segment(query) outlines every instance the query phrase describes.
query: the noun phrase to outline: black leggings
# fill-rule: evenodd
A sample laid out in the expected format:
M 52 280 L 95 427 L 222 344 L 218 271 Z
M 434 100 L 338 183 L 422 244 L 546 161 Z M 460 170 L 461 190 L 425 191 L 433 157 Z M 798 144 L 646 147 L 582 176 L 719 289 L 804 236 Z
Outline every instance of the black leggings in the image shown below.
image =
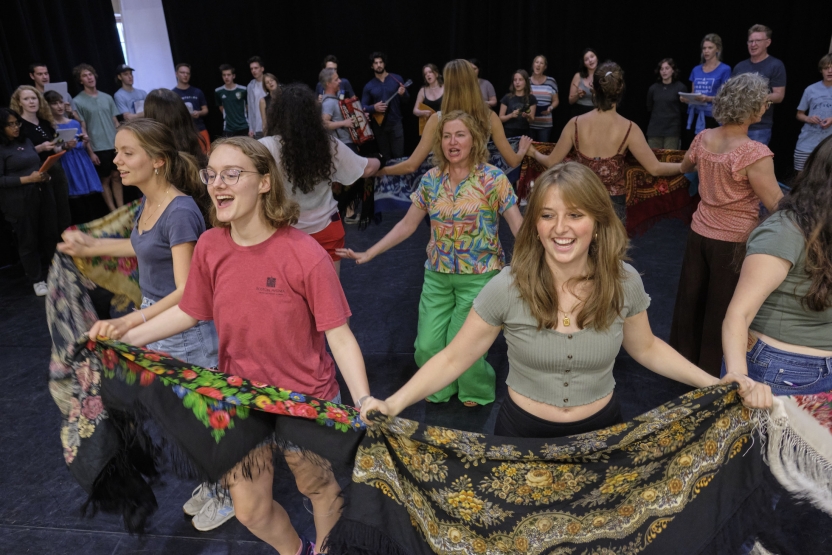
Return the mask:
M 599 430 L 623 422 L 617 396 L 614 391 L 612 396 L 607 404 L 596 413 L 580 421 L 561 423 L 548 421 L 531 414 L 519 407 L 508 394 L 505 399 L 498 414 L 495 426 L 494 434 L 498 436 L 536 438 L 553 438 L 574 435 Z

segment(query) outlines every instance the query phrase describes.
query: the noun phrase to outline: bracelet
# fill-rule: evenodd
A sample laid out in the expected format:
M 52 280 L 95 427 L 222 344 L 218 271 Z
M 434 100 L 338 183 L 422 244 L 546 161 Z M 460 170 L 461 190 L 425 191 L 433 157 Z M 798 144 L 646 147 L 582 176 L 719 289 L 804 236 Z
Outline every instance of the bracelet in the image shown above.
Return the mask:
M 369 398 L 371 399 L 374 398 L 372 395 L 365 395 L 358 400 L 356 404 L 359 409 L 361 408 L 364 401 Z
M 142 309 L 137 309 L 135 308 L 132 310 L 137 311 L 138 311 L 142 317 L 144 323 L 148 323 L 147 322 L 145 315 L 143 313 Z

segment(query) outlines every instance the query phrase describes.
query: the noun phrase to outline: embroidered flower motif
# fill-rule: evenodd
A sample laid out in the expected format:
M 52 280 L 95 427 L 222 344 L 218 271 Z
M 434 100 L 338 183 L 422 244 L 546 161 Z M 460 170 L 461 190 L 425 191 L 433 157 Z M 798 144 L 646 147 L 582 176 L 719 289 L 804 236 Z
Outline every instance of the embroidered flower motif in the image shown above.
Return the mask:
M 196 389 L 196 392 L 216 400 L 223 400 L 224 396 L 221 391 L 215 388 L 211 387 L 204 386 Z
M 181 376 L 185 379 L 190 381 L 198 377 L 198 374 L 194 371 L 189 369 L 187 370 L 182 371 Z
M 214 411 L 210 414 L 209 419 L 210 425 L 215 429 L 222 430 L 227 428 L 231 420 L 228 412 L 222 410 Z
M 229 376 L 225 379 L 229 386 L 235 387 L 239 387 L 241 386 L 243 382 L 242 378 L 241 378 L 237 376 Z
M 88 396 L 83 400 L 81 412 L 87 419 L 94 421 L 104 410 L 103 404 L 100 396 Z

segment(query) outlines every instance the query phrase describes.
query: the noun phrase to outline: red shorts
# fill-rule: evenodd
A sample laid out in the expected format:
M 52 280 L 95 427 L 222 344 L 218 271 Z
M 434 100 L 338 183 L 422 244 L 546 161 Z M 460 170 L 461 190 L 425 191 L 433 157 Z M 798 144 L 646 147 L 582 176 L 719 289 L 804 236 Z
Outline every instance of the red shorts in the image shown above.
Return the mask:
M 345 243 L 345 231 L 342 222 L 337 211 L 332 217 L 331 223 L 325 228 L 319 232 L 311 234 L 311 237 L 315 239 L 327 252 L 333 261 L 338 261 L 342 258 L 335 253 L 335 249 L 344 247 Z

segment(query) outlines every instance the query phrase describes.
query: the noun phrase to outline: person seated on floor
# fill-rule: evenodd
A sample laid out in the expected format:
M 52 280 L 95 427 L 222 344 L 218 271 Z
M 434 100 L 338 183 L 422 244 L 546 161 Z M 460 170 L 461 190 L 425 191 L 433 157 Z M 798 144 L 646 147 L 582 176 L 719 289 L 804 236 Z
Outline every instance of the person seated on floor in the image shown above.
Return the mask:
M 193 264 L 180 302 L 152 320 L 127 332 L 120 340 L 128 344 L 145 345 L 188 329 L 201 320 L 214 320 L 219 338 L 219 370 L 224 373 L 341 403 L 333 356 L 357 405 L 370 396 L 362 353 L 348 325 L 350 310 L 329 255 L 315 239 L 293 227 L 300 212 L 298 205 L 289 199 L 282 175 L 267 147 L 250 137 L 230 137 L 214 141 L 207 169 L 199 172 L 212 200 L 211 217 L 214 228 L 205 233 L 194 249 Z M 315 554 L 315 543 L 298 536 L 285 509 L 273 500 L 273 445 L 262 445 L 255 450 L 223 479 L 229 489 L 239 522 L 283 555 Z M 303 455 L 302 450 L 289 447 L 283 454 L 302 494 L 311 500 L 319 546 L 340 516 L 344 499 L 330 467 Z M 277 352 L 267 345 L 279 345 Z
M 385 400 L 370 399 L 362 405 L 362 417 L 375 410 L 394 417 L 407 407 L 453 382 L 476 360 L 485 354 L 503 329 L 506 338 L 509 359 L 508 394 L 497 417 L 494 434 L 499 436 L 551 438 L 590 432 L 622 422 L 619 401 L 614 390 L 613 365 L 622 345 L 633 359 L 654 372 L 694 387 L 707 387 L 720 381 L 694 366 L 652 333 L 646 311 L 651 301 L 636 270 L 626 262 L 627 235 L 599 178 L 585 166 L 572 162 L 553 167 L 537 178 L 515 246 L 511 267 L 505 268 L 480 291 L 462 328 L 446 348 L 428 361 L 406 385 Z M 729 374 L 723 381 L 739 382 L 745 400 L 760 386 L 743 375 Z
M 832 180 L 832 135 L 823 140 L 811 154 L 790 192 L 778 205 L 778 210 L 752 231 L 747 241 L 746 254 L 737 286 L 723 322 L 722 330 L 725 355 L 721 371 L 747 375 L 764 385 L 768 395 L 810 395 L 832 390 L 832 260 L 832 196 L 829 191 Z
M 519 167 L 531 144 L 530 137 L 522 137 L 516 153 L 508 141 L 501 121 L 498 115 L 490 110 L 482 100 L 482 95 L 472 64 L 466 60 L 458 59 L 447 63 L 443 70 L 444 91 L 441 104 L 442 111 L 432 115 L 428 118 L 419 143 L 409 158 L 395 165 L 383 167 L 377 175 L 403 175 L 416 172 L 421 164 L 426 160 L 433 148 L 436 129 L 442 112 L 447 112 L 459 110 L 470 114 L 474 119 L 486 132 L 486 137 L 492 140 L 509 167 Z
M 355 252 L 351 249 L 337 249 L 340 256 L 365 263 L 410 237 L 428 214 L 430 218 L 431 238 L 427 248 L 428 259 L 425 265 L 425 278 L 420 301 L 417 337 L 415 343 L 415 358 L 417 365 L 422 366 L 453 339 L 465 319 L 477 294 L 504 266 L 506 259 L 499 240 L 499 215 L 503 215 L 515 235 L 523 222 L 513 189 L 502 171 L 486 163 L 488 154 L 484 130 L 472 116 L 460 111 L 444 112 L 434 132 L 434 155 L 439 165 L 423 175 L 419 188 L 411 196 L 412 204 L 404 218 L 381 240 L 365 252 Z M 466 406 L 485 405 L 495 400 L 495 373 L 482 354 L 476 357 L 440 392 L 438 387 L 427 400 L 431 402 L 447 402 L 455 393 Z
M 653 176 L 668 176 L 680 174 L 680 163 L 659 162 L 638 125 L 618 114 L 617 110 L 625 91 L 624 72 L 616 62 L 607 61 L 600 65 L 593 75 L 593 101 L 595 109 L 585 114 L 573 118 L 566 124 L 555 147 L 549 155 L 543 155 L 532 147 L 530 153 L 540 163 L 548 168 L 559 163 L 569 156 L 573 160 L 587 166 L 597 174 L 607 189 L 619 218 L 626 224 L 625 154 L 629 150 L 642 166 Z

